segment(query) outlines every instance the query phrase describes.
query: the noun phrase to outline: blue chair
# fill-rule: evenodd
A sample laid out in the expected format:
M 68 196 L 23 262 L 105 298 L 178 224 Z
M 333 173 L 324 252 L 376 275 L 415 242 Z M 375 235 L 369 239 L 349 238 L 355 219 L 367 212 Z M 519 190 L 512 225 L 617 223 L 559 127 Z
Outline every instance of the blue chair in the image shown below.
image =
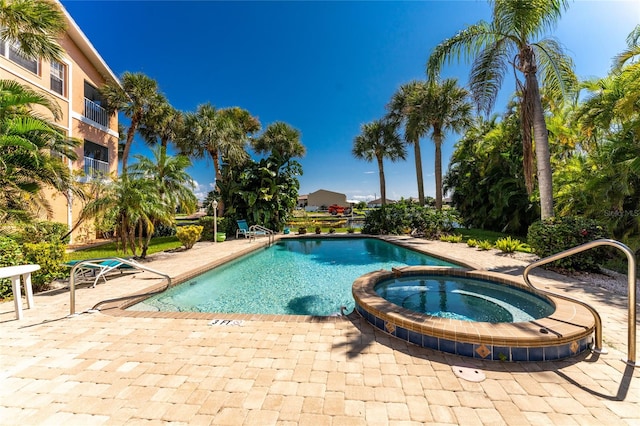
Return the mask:
M 249 228 L 248 224 L 246 220 L 237 220 L 236 223 L 237 221 L 238 228 L 236 232 L 236 239 L 240 236 L 238 235 L 242 235 L 246 238 L 254 236 L 253 235 L 252 231 L 249 230 Z

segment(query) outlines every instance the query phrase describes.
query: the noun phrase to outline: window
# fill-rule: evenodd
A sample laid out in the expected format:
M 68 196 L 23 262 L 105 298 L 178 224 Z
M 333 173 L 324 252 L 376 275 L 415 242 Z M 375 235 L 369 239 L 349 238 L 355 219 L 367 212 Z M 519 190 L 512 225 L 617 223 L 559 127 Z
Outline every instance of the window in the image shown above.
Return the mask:
M 86 176 L 93 177 L 105 177 L 109 175 L 108 148 L 86 140 L 84 142 L 84 171 Z
M 38 61 L 36 60 L 28 59 L 23 56 L 18 46 L 17 45 L 9 44 L 8 47 L 8 59 L 17 64 L 21 66 L 35 74 L 38 74 Z
M 57 61 L 51 61 L 50 80 L 50 84 L 51 90 L 61 95 L 64 95 L 65 70 L 65 66 Z

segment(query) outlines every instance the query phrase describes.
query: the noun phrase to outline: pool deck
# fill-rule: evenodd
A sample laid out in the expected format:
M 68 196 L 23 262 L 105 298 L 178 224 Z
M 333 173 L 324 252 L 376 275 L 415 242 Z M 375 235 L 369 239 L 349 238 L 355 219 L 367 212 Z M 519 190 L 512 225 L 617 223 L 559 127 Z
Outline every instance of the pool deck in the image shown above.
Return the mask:
M 24 310 L 24 319 L 16 321 L 13 301 L 0 304 L 0 425 L 95 425 L 104 424 L 285 425 L 490 424 L 503 425 L 573 424 L 640 425 L 640 367 L 626 366 L 627 352 L 627 298 L 544 270 L 533 275 L 534 284 L 582 299 L 598 309 L 604 324 L 604 345 L 609 354 L 585 353 L 573 358 L 552 362 L 510 363 L 472 359 L 421 348 L 387 335 L 354 314 L 346 318 L 272 318 L 248 316 L 238 325 L 209 325 L 212 319 L 229 319 L 224 313 L 203 318 L 177 312 L 176 318 L 118 315 L 105 311 L 68 317 L 70 296 L 67 288 L 35 295 L 35 307 Z M 197 244 L 192 250 L 154 255 L 148 266 L 177 277 L 266 242 L 262 239 Z M 393 236 L 411 246 L 489 270 L 515 275 L 520 274 L 526 263 L 494 251 L 484 252 L 456 244 Z M 76 312 L 85 312 L 98 302 L 135 293 L 159 284 L 159 279 L 147 272 L 108 279 L 93 289 L 84 284 L 76 290 Z M 467 381 L 454 373 L 469 365 L 487 376 L 482 382 Z

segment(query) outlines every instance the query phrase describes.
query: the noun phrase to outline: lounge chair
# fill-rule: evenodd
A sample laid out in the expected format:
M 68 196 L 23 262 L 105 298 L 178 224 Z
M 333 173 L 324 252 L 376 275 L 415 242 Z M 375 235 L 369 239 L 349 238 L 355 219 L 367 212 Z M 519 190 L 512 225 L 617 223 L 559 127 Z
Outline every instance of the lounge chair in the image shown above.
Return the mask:
M 248 224 L 246 220 L 237 220 L 236 223 L 237 221 L 238 228 L 236 232 L 236 239 L 241 235 L 242 235 L 246 238 L 254 236 L 250 230 Z
M 93 281 L 92 287 L 95 287 L 100 278 L 104 279 L 105 283 L 108 281 L 106 275 L 113 271 L 118 271 L 122 273 L 126 270 L 130 270 L 133 272 L 140 272 L 134 266 L 124 263 L 120 260 L 116 259 L 109 259 L 107 260 L 86 261 L 76 260 L 68 262 L 64 265 L 72 268 L 78 263 L 83 262 L 76 270 L 76 279 L 79 279 L 83 281 Z

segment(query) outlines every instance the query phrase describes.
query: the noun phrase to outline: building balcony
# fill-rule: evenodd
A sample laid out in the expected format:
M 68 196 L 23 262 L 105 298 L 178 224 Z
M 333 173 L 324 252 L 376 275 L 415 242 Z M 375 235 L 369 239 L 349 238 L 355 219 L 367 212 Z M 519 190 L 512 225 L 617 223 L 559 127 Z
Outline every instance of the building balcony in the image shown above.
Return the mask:
M 104 161 L 98 160 L 88 157 L 84 157 L 84 172 L 86 180 L 97 179 L 108 179 L 110 170 L 109 163 Z
M 85 103 L 84 108 L 84 117 L 85 117 L 105 127 L 109 127 L 109 115 L 105 109 L 98 104 L 86 98 L 84 98 Z

